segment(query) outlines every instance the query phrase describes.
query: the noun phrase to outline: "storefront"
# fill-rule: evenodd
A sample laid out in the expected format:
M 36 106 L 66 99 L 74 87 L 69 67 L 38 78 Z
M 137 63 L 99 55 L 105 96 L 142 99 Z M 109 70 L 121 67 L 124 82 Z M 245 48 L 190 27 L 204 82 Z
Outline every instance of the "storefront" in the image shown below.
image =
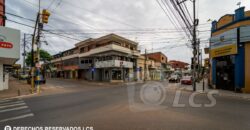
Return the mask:
M 212 24 L 212 36 L 210 40 L 210 64 L 211 62 L 210 71 L 210 76 L 211 82 L 214 87 L 218 89 L 222 89 L 236 91 L 250 92 L 250 85 L 249 81 L 250 79 L 249 74 L 250 64 L 249 60 L 250 46 L 249 41 L 250 43 L 250 11 L 244 12 L 244 6 L 235 11 L 235 15 L 226 15 L 220 18 L 219 22 L 215 21 Z
M 7 67 L 13 65 L 20 57 L 20 31 L 18 30 L 13 29 L 5 27 L 0 26 L 0 91 L 6 89 L 8 89 L 9 75 L 9 71 L 8 73 Z

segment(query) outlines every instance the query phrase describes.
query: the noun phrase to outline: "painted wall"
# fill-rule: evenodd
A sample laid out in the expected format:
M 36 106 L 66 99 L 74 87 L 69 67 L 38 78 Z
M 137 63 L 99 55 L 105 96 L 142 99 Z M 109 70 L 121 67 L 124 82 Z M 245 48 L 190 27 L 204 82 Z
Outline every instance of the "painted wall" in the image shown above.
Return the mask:
M 250 42 L 249 42 L 245 44 L 245 89 L 243 91 L 250 93 Z
M 4 88 L 3 83 L 3 64 L 0 63 L 0 90 L 1 92 Z
M 238 54 L 235 55 L 235 87 L 239 89 L 244 88 L 244 54 L 245 56 L 244 52 L 245 48 L 244 50 L 244 44 L 242 43 L 241 42 L 238 46 Z

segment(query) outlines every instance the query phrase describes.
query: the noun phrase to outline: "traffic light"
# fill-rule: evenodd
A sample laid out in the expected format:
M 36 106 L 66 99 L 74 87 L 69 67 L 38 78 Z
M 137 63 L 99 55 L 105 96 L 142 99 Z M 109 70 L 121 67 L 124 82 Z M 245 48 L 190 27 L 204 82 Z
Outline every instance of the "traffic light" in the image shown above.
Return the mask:
M 50 15 L 50 12 L 48 10 L 44 9 L 43 8 L 42 15 L 42 23 L 46 23 L 47 25 L 48 21 Z

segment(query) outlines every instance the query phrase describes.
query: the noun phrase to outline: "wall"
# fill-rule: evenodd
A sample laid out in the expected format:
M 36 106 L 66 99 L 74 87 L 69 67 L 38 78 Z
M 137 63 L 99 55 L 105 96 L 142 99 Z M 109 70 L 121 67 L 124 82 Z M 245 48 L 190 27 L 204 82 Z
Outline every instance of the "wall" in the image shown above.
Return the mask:
M 3 84 L 3 64 L 0 63 L 0 91 L 4 89 Z
M 147 57 L 152 59 L 158 62 L 165 63 L 167 63 L 167 57 L 163 54 L 160 52 L 155 52 L 157 53 L 153 53 L 147 54 Z
M 243 91 L 250 93 L 250 42 L 249 42 L 245 44 L 245 89 Z

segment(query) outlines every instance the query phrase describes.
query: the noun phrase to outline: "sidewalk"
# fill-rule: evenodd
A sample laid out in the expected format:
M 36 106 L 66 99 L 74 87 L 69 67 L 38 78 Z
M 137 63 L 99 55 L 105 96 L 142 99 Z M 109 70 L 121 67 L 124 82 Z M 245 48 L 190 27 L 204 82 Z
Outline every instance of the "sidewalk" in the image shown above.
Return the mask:
M 212 89 L 208 88 L 207 81 L 206 79 L 205 81 L 205 83 L 204 87 L 205 85 L 204 89 L 205 89 L 204 93 L 207 93 L 212 90 L 217 90 L 219 92 L 219 96 L 224 96 L 229 97 L 240 98 L 250 100 L 250 94 L 248 93 L 237 93 L 233 91 L 226 90 L 216 89 Z M 203 83 L 201 80 L 201 82 L 196 84 L 196 92 L 203 92 Z M 193 89 L 192 85 L 188 85 L 190 86 L 183 86 L 180 88 L 188 91 L 193 91 Z
M 0 91 L 0 99 L 14 97 L 19 96 L 19 94 L 22 95 L 26 95 L 30 94 L 30 85 L 27 84 L 25 79 L 25 81 L 19 81 L 19 80 L 12 77 L 10 77 L 9 82 L 9 89 L 7 90 Z M 19 93 L 18 91 L 19 89 Z

